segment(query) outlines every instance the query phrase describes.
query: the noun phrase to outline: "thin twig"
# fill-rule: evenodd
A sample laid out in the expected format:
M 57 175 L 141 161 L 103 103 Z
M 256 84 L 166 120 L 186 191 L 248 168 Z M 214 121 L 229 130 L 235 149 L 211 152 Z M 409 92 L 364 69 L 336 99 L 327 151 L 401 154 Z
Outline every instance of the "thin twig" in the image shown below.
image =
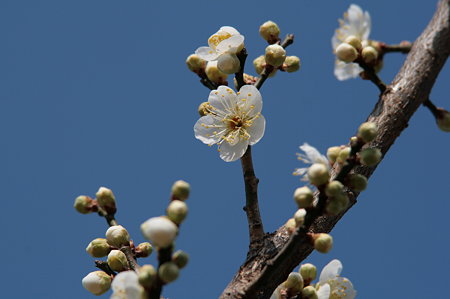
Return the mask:
M 158 275 L 152 287 L 148 293 L 149 297 L 149 299 L 160 299 L 162 291 L 162 289 L 165 284 Z M 171 245 L 170 247 L 164 248 L 159 248 L 158 251 L 158 269 L 163 264 L 171 260 L 172 258 L 172 254 L 173 248 Z
M 95 266 L 109 275 L 115 276 L 116 274 L 109 266 L 107 262 L 98 260 L 95 260 Z
M 435 118 L 438 118 L 440 115 L 441 114 L 439 108 L 433 104 L 429 98 L 422 103 L 422 104 L 429 109 L 432 114 L 433 114 Z
M 412 44 L 412 43 L 405 41 L 399 44 L 395 44 L 391 45 L 383 43 L 380 43 L 381 50 L 383 54 L 386 53 L 398 52 L 406 54 L 411 50 Z
M 383 93 L 386 89 L 387 88 L 385 83 L 379 78 L 375 71 L 373 67 L 364 62 L 363 58 L 358 58 L 354 63 L 358 63 L 360 67 L 364 69 L 364 75 L 367 76 L 367 80 L 368 79 L 376 85 L 380 91 L 380 93 Z
M 240 68 L 238 72 L 236 73 L 235 74 L 235 78 L 237 83 L 236 86 L 236 90 L 239 91 L 242 86 L 246 84 L 244 80 L 244 70 L 246 59 L 248 55 L 246 50 L 244 47 L 237 55 L 238 58 L 240 63 Z

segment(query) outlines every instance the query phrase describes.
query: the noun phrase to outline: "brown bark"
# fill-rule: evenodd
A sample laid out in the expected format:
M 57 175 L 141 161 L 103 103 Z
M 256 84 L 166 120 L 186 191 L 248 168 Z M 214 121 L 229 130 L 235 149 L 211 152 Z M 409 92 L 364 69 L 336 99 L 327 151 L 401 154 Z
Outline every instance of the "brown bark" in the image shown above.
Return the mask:
M 393 81 L 381 95 L 372 112 L 368 117 L 368 121 L 375 122 L 379 128 L 379 135 L 369 146 L 378 147 L 384 155 L 389 149 L 400 134 L 408 125 L 409 120 L 420 105 L 427 100 L 434 83 L 450 52 L 450 0 L 440 0 L 437 11 L 424 31 L 414 43 L 401 69 Z M 311 253 L 313 249 L 304 233 L 296 233 L 291 237 L 282 226 L 274 233 L 264 235 L 263 246 L 250 251 L 246 260 L 220 297 L 224 299 L 237 298 L 269 298 L 274 289 L 284 280 L 291 271 Z M 330 232 L 346 211 L 335 217 L 322 216 L 317 218 L 310 228 L 310 232 Z M 358 167 L 353 171 L 370 177 L 376 167 Z M 351 204 L 349 208 L 356 203 L 357 194 L 349 193 Z

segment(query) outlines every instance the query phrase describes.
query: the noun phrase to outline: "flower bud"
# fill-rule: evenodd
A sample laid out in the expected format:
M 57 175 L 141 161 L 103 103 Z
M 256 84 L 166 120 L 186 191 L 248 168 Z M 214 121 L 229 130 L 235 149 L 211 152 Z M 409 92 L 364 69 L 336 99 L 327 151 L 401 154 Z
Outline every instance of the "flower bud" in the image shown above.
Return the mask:
M 298 71 L 300 68 L 300 59 L 296 56 L 287 56 L 284 62 L 283 66 L 283 70 L 284 70 L 289 73 Z
M 103 187 L 100 187 L 96 194 L 96 198 L 99 206 L 109 214 L 114 215 L 116 211 L 116 206 L 115 197 L 111 190 L 107 188 Z
M 301 266 L 299 272 L 303 278 L 305 284 L 308 284 L 316 278 L 317 274 L 317 269 L 313 264 L 307 263 L 302 265 Z
M 209 80 L 213 81 L 213 82 L 221 84 L 226 82 L 228 75 L 219 70 L 219 69 L 217 65 L 217 60 L 215 61 L 208 61 L 205 70 L 206 76 L 207 76 Z
M 357 50 L 361 50 L 362 46 L 361 40 L 357 37 L 353 35 L 351 35 L 346 38 L 344 42 L 352 46 Z
M 200 104 L 198 108 L 198 112 L 200 116 L 205 116 L 210 112 L 209 108 L 210 106 L 209 102 L 204 102 Z
M 359 174 L 352 174 L 348 176 L 348 187 L 357 192 L 360 192 L 366 189 L 368 182 L 367 178 L 363 175 Z
M 296 227 L 298 227 L 302 226 L 305 220 L 306 213 L 307 213 L 305 209 L 298 209 L 294 215 L 294 219 L 295 221 Z
M 323 164 L 319 163 L 316 163 L 309 167 L 309 168 L 307 172 L 308 180 L 309 178 L 310 183 L 316 186 L 319 186 L 324 184 L 327 183 L 330 177 L 329 171 L 327 167 Z
M 183 201 L 187 199 L 188 199 L 190 192 L 190 184 L 182 180 L 177 180 L 173 185 L 171 191 L 172 195 L 172 199 L 175 199 Z
M 361 54 L 364 61 L 365 62 L 369 64 L 373 62 L 378 58 L 378 54 L 377 50 L 373 47 L 372 46 L 368 46 L 363 48 Z
M 165 217 L 161 216 L 159 217 L 154 217 L 149 219 L 141 224 L 141 231 L 145 238 L 146 238 L 152 242 L 152 244 L 158 247 L 165 248 L 170 246 L 176 237 L 178 230 L 177 226 L 170 220 Z
M 102 238 L 97 238 L 92 241 L 89 244 L 86 249 L 86 252 L 93 257 L 99 258 L 108 255 L 111 250 L 110 245 L 108 244 L 106 239 Z
M 157 273 L 155 269 L 152 265 L 144 265 L 138 269 L 138 280 L 141 285 L 147 288 L 150 288 L 155 280 L 157 275 Z
M 298 293 L 302 290 L 304 283 L 302 276 L 297 272 L 291 272 L 288 276 L 287 280 L 283 283 L 284 287 L 289 289 L 294 293 Z
M 444 131 L 445 132 L 450 132 L 450 113 L 447 111 L 441 108 L 438 108 L 438 115 L 436 119 L 437 124 L 440 130 Z
M 327 201 L 325 209 L 328 215 L 330 215 L 334 216 L 340 213 L 346 209 L 349 204 L 349 199 L 347 194 L 343 193 L 342 193 L 337 196 L 332 198 L 331 198 Z
M 321 253 L 325 253 L 329 252 L 332 248 L 333 244 L 333 240 L 331 236 L 329 234 L 323 233 L 319 233 L 321 234 L 317 234 L 313 237 L 314 239 L 314 247 L 317 251 Z
M 327 196 L 332 197 L 337 196 L 343 192 L 343 187 L 344 187 L 342 183 L 338 181 L 331 181 L 326 187 L 325 192 Z
M 349 147 L 345 147 L 343 148 L 342 148 L 336 160 L 339 164 L 344 164 L 350 155 L 351 151 L 351 148 Z
M 282 65 L 286 58 L 286 53 L 285 49 L 281 46 L 277 44 L 274 44 L 267 46 L 265 52 L 265 62 L 269 64 L 276 68 Z
M 371 141 L 375 139 L 377 135 L 378 131 L 377 126 L 375 123 L 371 122 L 366 122 L 362 124 L 361 124 L 358 130 L 358 137 L 362 139 L 366 143 Z
M 347 43 L 341 43 L 336 49 L 336 55 L 338 59 L 347 63 L 353 62 L 353 61 L 357 59 L 358 55 L 358 53 L 356 49 L 351 45 Z
M 172 200 L 167 209 L 167 215 L 170 220 L 177 224 L 180 224 L 185 218 L 187 216 L 188 210 L 186 203 L 180 200 Z
M 352 136 L 350 139 L 350 144 L 351 146 L 355 146 L 358 142 L 358 137 L 356 136 Z
M 294 199 L 297 204 L 299 208 L 306 208 L 312 205 L 314 199 L 313 194 L 313 193 L 309 187 L 305 186 L 303 187 L 297 188 L 294 193 Z
M 153 249 L 152 245 L 148 242 L 142 242 L 144 243 L 140 243 L 135 249 L 136 257 L 147 257 L 152 253 Z
M 177 265 L 173 262 L 166 262 L 161 265 L 158 270 L 158 274 L 161 280 L 162 280 L 166 283 L 172 282 L 173 281 L 177 279 L 179 275 L 179 269 Z
M 95 271 L 90 273 L 82 279 L 82 284 L 84 288 L 93 294 L 98 296 L 106 292 L 110 289 L 112 280 L 110 275 L 109 275 L 102 271 Z
M 302 294 L 302 298 L 309 299 L 318 299 L 318 297 L 316 289 L 312 286 L 308 286 L 304 288 L 303 287 Z
M 333 146 L 333 147 L 328 148 L 327 152 L 327 156 L 330 162 L 335 163 L 338 156 L 341 150 L 341 147 L 337 146 Z
M 204 72 L 207 62 L 199 57 L 199 56 L 195 54 L 192 54 L 187 58 L 186 63 L 188 68 L 193 72 L 198 74 Z
M 128 269 L 129 267 L 128 261 L 125 254 L 122 251 L 118 250 L 112 250 L 108 255 L 107 262 L 109 267 L 114 271 L 120 272 Z
M 279 28 L 277 24 L 271 21 L 267 21 L 260 26 L 259 31 L 261 37 L 267 41 L 272 44 L 279 40 L 280 29 Z
M 265 56 L 262 55 L 258 57 L 253 61 L 254 69 L 255 67 L 255 72 L 260 75 L 264 70 L 266 66 Z M 272 72 L 269 75 L 269 77 L 273 77 L 276 73 L 277 69 L 274 68 Z
M 381 160 L 382 155 L 381 151 L 377 148 L 366 148 L 360 152 L 360 160 L 361 164 L 368 166 L 374 166 L 380 162 Z
M 234 54 L 222 54 L 218 59 L 217 66 L 219 70 L 226 74 L 232 74 L 237 73 L 240 69 L 240 62 L 236 55 Z
M 189 255 L 185 252 L 181 250 L 179 250 L 175 252 L 172 257 L 172 261 L 176 264 L 179 269 L 180 269 L 184 268 L 187 264 L 189 260 Z
M 284 226 L 286 227 L 287 231 L 291 234 L 296 231 L 297 228 L 295 219 L 294 218 L 290 218 L 285 224 Z
M 78 212 L 82 214 L 86 214 L 90 213 L 94 211 L 93 208 L 95 205 L 95 201 L 91 198 L 87 196 L 83 195 L 76 197 L 74 204 L 74 207 Z
M 106 239 L 108 244 L 114 247 L 118 248 L 129 245 L 129 241 L 130 239 L 129 235 L 127 231 L 124 227 L 120 225 L 115 225 L 117 226 L 110 226 L 106 232 Z

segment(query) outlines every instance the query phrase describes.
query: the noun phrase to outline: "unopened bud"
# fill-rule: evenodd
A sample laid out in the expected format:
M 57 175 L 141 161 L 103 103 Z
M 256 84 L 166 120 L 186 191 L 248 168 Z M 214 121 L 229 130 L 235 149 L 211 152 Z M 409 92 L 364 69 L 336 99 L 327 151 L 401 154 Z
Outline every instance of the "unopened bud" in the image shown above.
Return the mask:
M 115 197 L 112 191 L 112 190 L 109 189 L 105 187 L 100 187 L 96 194 L 96 198 L 99 206 L 109 214 L 114 215 L 116 211 L 116 206 Z
M 377 135 L 378 130 L 376 124 L 372 122 L 366 122 L 362 124 L 361 125 L 358 130 L 358 137 L 362 139 L 366 143 L 371 141 L 375 139 Z
M 209 109 L 211 105 L 210 106 L 209 102 L 204 102 L 200 104 L 198 108 L 198 112 L 200 116 L 206 116 L 210 111 Z
M 336 55 L 338 59 L 347 63 L 353 62 L 358 57 L 358 53 L 356 49 L 351 45 L 347 43 L 341 43 L 336 49 Z
M 358 174 L 352 174 L 348 176 L 348 184 L 351 189 L 357 192 L 360 192 L 366 189 L 368 184 L 368 180 L 367 179 L 364 175 Z
M 108 255 L 111 250 L 110 245 L 108 244 L 106 239 L 102 238 L 97 238 L 92 241 L 89 244 L 86 249 L 86 252 L 93 257 L 99 258 Z
M 189 260 L 189 255 L 185 252 L 181 250 L 179 250 L 175 252 L 172 257 L 172 261 L 176 264 L 179 269 L 180 269 L 184 268 L 187 264 Z
M 327 201 L 325 209 L 328 215 L 334 216 L 340 213 L 346 209 L 350 202 L 347 194 L 345 193 L 341 193 L 335 197 L 331 198 Z
M 180 200 L 172 200 L 167 209 L 167 215 L 170 220 L 177 224 L 180 224 L 185 218 L 187 216 L 188 210 L 186 203 Z
M 129 268 L 128 261 L 125 254 L 122 251 L 118 250 L 112 250 L 108 255 L 107 262 L 109 267 L 114 271 L 120 272 L 128 269 Z
M 106 239 L 108 244 L 114 247 L 118 248 L 129 245 L 129 241 L 130 239 L 129 235 L 127 231 L 124 227 L 120 225 L 115 225 L 117 226 L 110 226 L 106 232 Z
M 341 147 L 337 146 L 333 146 L 333 147 L 328 148 L 327 152 L 327 156 L 330 162 L 335 163 L 338 156 L 341 150 Z
M 295 190 L 294 195 L 294 199 L 297 204 L 299 208 L 306 208 L 312 205 L 314 199 L 312 190 L 309 187 L 305 186 L 304 187 L 300 187 Z
M 135 251 L 136 257 L 147 257 L 152 253 L 153 249 L 152 245 L 148 242 L 142 242 L 144 243 L 140 243 L 137 247 L 136 245 Z
M 216 83 L 222 84 L 222 83 L 226 82 L 228 75 L 219 70 L 218 66 L 217 65 L 217 60 L 215 61 L 209 61 L 206 66 L 205 71 L 206 75 L 208 78 L 210 80 Z
M 162 280 L 166 283 L 172 282 L 173 281 L 177 279 L 179 275 L 179 269 L 177 265 L 173 262 L 166 262 L 161 265 L 158 270 L 158 274 L 161 280 Z
M 450 113 L 447 111 L 441 108 L 438 108 L 438 115 L 436 119 L 437 124 L 440 130 L 444 131 L 445 132 L 450 132 Z
M 290 289 L 290 294 L 291 292 L 295 294 L 300 293 L 304 285 L 304 282 L 302 276 L 297 272 L 291 272 L 288 276 L 287 280 L 283 283 L 283 286 L 286 288 Z
M 298 227 L 302 226 L 305 220 L 305 217 L 307 213 L 305 209 L 298 209 L 294 215 L 294 218 L 295 222 L 297 228 Z
M 360 152 L 360 160 L 361 164 L 368 166 L 374 166 L 378 164 L 381 160 L 382 155 L 381 151 L 377 148 L 366 148 Z
M 302 265 L 301 266 L 299 272 L 303 278 L 305 284 L 308 284 L 316 278 L 317 274 L 317 269 L 313 264 L 307 263 Z
M 232 74 L 237 73 L 240 69 L 240 62 L 236 55 L 234 54 L 222 54 L 218 59 L 217 66 L 219 70 L 226 74 Z
M 369 64 L 373 62 L 378 58 L 378 54 L 377 50 L 373 47 L 371 46 L 367 46 L 362 49 L 361 55 L 364 61 L 365 62 Z
M 270 43 L 274 43 L 279 40 L 280 29 L 279 28 L 277 24 L 271 21 L 267 21 L 260 26 L 259 31 L 261 37 Z
M 276 68 L 282 65 L 286 58 L 286 53 L 285 49 L 281 46 L 277 44 L 274 44 L 267 46 L 265 52 L 265 62 L 269 64 Z
M 324 164 L 320 163 L 316 163 L 309 167 L 309 168 L 307 172 L 308 180 L 309 178 L 310 183 L 316 186 L 319 186 L 324 184 L 328 182 L 330 176 L 328 168 Z
M 325 192 L 327 196 L 332 197 L 340 195 L 343 191 L 344 186 L 343 185 L 341 182 L 335 180 L 331 182 L 326 186 Z
M 82 214 L 86 214 L 90 213 L 94 211 L 95 201 L 91 198 L 89 196 L 81 195 L 76 198 L 74 203 L 74 207 L 78 212 Z
M 348 37 L 347 37 L 344 42 L 352 46 L 357 50 L 360 50 L 362 47 L 361 39 L 353 35 L 352 35 Z
M 304 288 L 303 287 L 302 294 L 302 298 L 309 299 L 318 299 L 318 297 L 316 289 L 312 286 L 308 286 Z
M 322 253 L 326 253 L 330 251 L 332 249 L 333 245 L 333 241 L 332 237 L 328 234 L 324 233 L 321 233 L 314 236 L 314 247 L 318 252 Z
M 170 246 L 176 237 L 178 230 L 177 226 L 170 220 L 165 217 L 161 216 L 159 217 L 154 217 L 149 219 L 141 224 L 141 231 L 145 238 L 146 238 L 152 242 L 152 244 L 158 247 L 165 248 Z
M 296 231 L 297 228 L 295 219 L 294 218 L 290 218 L 285 224 L 284 226 L 286 227 L 287 231 L 291 234 Z
M 192 54 L 187 58 L 186 63 L 188 68 L 193 72 L 198 74 L 204 72 L 207 62 L 199 57 L 199 56 L 195 54 Z
M 109 275 L 102 271 L 95 271 L 90 273 L 82 279 L 82 284 L 84 288 L 93 294 L 98 296 L 106 292 L 110 289 L 112 280 L 110 275 Z
M 300 68 L 300 59 L 296 56 L 287 56 L 284 62 L 283 66 L 283 70 L 284 70 L 289 73 L 298 71 Z
M 147 288 L 150 288 L 155 280 L 157 275 L 157 272 L 155 268 L 151 265 L 144 265 L 138 269 L 138 280 L 141 285 Z
M 188 199 L 190 192 L 190 184 L 182 180 L 177 180 L 173 185 L 171 191 L 172 195 L 172 199 L 175 199 L 183 201 L 187 199 Z
M 352 136 L 350 139 L 350 144 L 351 146 L 355 146 L 358 142 L 358 137 L 356 136 Z
M 350 155 L 351 151 L 351 148 L 349 147 L 345 147 L 343 148 L 342 148 L 336 160 L 339 164 L 344 164 Z

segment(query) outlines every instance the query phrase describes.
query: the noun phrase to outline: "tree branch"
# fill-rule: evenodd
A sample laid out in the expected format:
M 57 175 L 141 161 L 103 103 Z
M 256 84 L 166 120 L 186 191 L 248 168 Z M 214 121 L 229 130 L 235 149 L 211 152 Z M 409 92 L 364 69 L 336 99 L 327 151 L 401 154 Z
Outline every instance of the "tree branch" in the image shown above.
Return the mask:
M 245 62 L 248 55 L 246 50 L 244 47 L 237 55 L 238 58 L 240 63 L 240 68 L 238 72 L 236 74 L 235 72 L 236 86 L 236 90 L 239 91 L 242 86 L 246 84 L 244 80 L 244 72 Z
M 378 125 L 379 133 L 376 139 L 369 146 L 378 148 L 385 154 L 400 134 L 408 125 L 409 120 L 417 109 L 428 97 L 436 79 L 450 52 L 450 0 L 440 0 L 437 10 L 429 24 L 413 45 L 405 62 L 395 78 L 380 97 L 372 112 L 368 117 L 368 121 L 374 122 Z M 304 234 L 294 233 L 295 242 L 288 242 L 291 238 L 286 229 L 282 227 L 275 232 L 265 236 L 263 245 L 256 253 L 249 256 L 220 297 L 224 299 L 237 298 L 269 298 L 274 289 L 283 281 L 292 270 L 312 252 L 313 248 Z M 319 216 L 311 226 L 309 232 L 329 232 L 345 213 L 346 211 L 337 216 Z M 376 167 L 370 167 L 358 166 L 353 172 L 370 177 Z M 347 210 L 356 203 L 357 193 L 348 192 L 351 203 Z M 278 255 L 286 245 L 290 244 L 289 252 L 284 255 Z M 271 267 L 274 270 L 263 272 L 267 267 Z M 267 276 L 261 276 L 264 272 Z M 334 172 L 333 177 L 337 177 Z

